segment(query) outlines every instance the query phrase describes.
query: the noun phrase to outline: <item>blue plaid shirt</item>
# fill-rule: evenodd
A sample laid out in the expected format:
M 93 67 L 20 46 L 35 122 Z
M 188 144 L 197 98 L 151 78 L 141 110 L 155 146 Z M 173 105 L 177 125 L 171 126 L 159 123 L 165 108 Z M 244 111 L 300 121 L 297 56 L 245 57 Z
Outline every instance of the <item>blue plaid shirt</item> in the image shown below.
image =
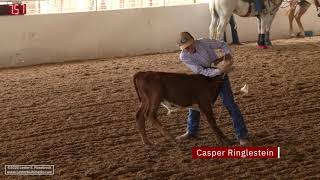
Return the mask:
M 195 44 L 196 52 L 191 54 L 184 50 L 181 51 L 180 56 L 181 61 L 195 73 L 197 74 L 201 74 L 206 76 L 213 77 L 221 74 L 220 70 L 218 69 L 211 68 L 211 64 L 214 63 L 217 58 L 218 58 L 214 50 L 215 49 L 221 49 L 224 53 L 225 54 L 230 54 L 231 52 L 230 48 L 229 48 L 225 42 L 211 39 L 198 39 L 200 40 L 195 40 Z

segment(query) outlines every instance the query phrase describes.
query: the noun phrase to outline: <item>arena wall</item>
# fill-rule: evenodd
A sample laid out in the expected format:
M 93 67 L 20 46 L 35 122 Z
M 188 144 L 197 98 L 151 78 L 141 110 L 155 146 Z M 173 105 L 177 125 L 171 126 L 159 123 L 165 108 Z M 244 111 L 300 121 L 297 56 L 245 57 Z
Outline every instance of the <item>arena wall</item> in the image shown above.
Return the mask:
M 1 29 L 0 38 L 0 68 L 13 67 L 47 63 L 63 62 L 68 61 L 137 55 L 150 53 L 167 52 L 178 50 L 176 43 L 177 34 L 181 31 L 189 31 L 196 37 L 208 37 L 208 30 L 210 19 L 208 8 L 208 4 L 199 4 L 195 5 L 191 5 L 137 9 L 116 10 L 92 12 L 20 16 L 4 16 L 0 17 L 0 25 Z M 257 36 L 256 29 L 256 18 L 241 18 L 236 16 L 239 34 L 241 42 L 255 41 Z M 276 18 L 273 24 L 271 39 L 288 38 L 288 21 L 285 15 L 285 9 L 281 9 Z M 320 18 L 316 17 L 315 8 L 313 5 L 302 19 L 306 30 L 312 30 L 318 35 L 320 31 Z M 297 30 L 296 23 L 295 30 Z

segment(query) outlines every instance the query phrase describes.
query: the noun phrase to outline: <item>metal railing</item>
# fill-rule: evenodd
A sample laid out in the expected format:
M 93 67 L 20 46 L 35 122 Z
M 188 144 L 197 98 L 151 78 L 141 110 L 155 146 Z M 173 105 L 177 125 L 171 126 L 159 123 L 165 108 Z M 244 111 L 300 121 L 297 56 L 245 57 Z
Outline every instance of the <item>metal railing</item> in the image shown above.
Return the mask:
M 27 5 L 27 14 L 31 15 L 32 14 L 43 14 L 60 13 L 79 12 L 94 11 L 113 10 L 118 9 L 139 8 L 156 7 L 163 6 L 167 6 L 188 4 L 192 4 L 196 3 L 196 0 L 0 0 L 0 3 L 22 3 Z

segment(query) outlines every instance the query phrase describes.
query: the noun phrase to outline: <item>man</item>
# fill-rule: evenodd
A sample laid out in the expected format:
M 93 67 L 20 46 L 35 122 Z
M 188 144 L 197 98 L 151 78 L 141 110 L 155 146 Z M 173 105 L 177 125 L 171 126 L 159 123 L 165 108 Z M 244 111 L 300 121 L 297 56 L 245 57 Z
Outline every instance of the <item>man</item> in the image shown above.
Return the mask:
M 232 15 L 229 21 L 230 26 L 231 30 L 232 38 L 232 44 L 235 45 L 242 45 L 239 40 L 239 37 L 238 36 L 236 23 L 234 19 L 234 16 Z M 224 32 L 224 41 L 227 42 L 226 36 L 226 32 Z
M 265 5 L 264 4 L 263 0 L 254 0 L 255 7 L 256 13 L 255 13 L 257 16 L 262 14 L 260 13 L 266 13 Z
M 219 41 L 218 40 L 204 39 L 195 40 L 190 33 L 186 32 L 181 32 L 178 38 L 178 44 L 181 49 L 180 58 L 182 62 L 196 74 L 201 74 L 210 77 L 212 77 L 223 74 L 225 72 L 229 70 L 224 66 L 219 66 L 218 65 L 219 69 L 211 68 L 212 63 L 217 64 L 218 59 L 214 49 L 221 49 L 225 55 L 224 57 L 227 60 L 232 60 L 231 51 L 225 42 Z M 219 95 L 232 118 L 236 136 L 242 146 L 248 143 L 247 136 L 247 129 L 242 115 L 238 107 L 234 101 L 233 94 L 228 77 L 229 76 L 225 75 L 223 84 Z M 197 137 L 198 133 L 199 126 L 200 112 L 193 109 L 189 109 L 189 113 L 187 121 L 187 132 L 182 135 L 177 137 L 177 140 L 183 141 L 181 140 Z M 220 58 L 220 62 L 223 59 L 223 58 Z

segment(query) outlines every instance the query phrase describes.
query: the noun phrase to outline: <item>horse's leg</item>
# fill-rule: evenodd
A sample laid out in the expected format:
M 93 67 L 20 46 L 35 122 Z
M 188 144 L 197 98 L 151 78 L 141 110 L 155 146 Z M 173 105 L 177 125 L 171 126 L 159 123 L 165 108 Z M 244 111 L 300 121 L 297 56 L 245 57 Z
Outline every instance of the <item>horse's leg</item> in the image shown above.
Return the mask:
M 258 33 L 258 39 L 257 41 L 258 47 L 261 43 L 261 21 L 260 17 L 257 17 L 257 21 Z
M 265 44 L 265 30 L 266 24 L 265 15 L 260 15 L 262 16 L 258 17 L 258 30 L 259 34 L 258 39 L 258 48 L 266 49 L 268 47 Z
M 220 16 L 219 23 L 217 30 L 217 35 L 216 39 L 221 40 L 223 40 L 223 33 L 225 32 L 226 28 L 227 25 L 229 21 L 232 14 L 228 15 L 222 16 Z
M 288 12 L 289 24 L 289 33 L 290 37 L 294 37 L 295 35 L 293 32 L 293 23 L 294 15 L 296 8 L 296 6 L 292 6 L 292 8 L 291 6 Z
M 271 14 L 273 15 L 269 15 L 268 18 L 266 29 L 265 42 L 266 45 L 268 46 L 272 46 L 272 44 L 270 40 L 270 33 L 273 20 L 274 20 L 275 14 Z
M 318 17 L 320 17 L 320 0 L 314 0 L 315 5 L 318 13 Z
M 217 34 L 217 29 L 219 18 L 218 14 L 213 11 L 215 10 L 211 9 L 210 8 L 211 18 L 211 22 L 209 27 L 210 37 L 212 39 L 216 39 L 217 37 L 216 38 Z
M 305 3 L 302 5 L 300 5 L 297 13 L 295 16 L 295 19 L 299 27 L 300 33 L 297 35 L 300 36 L 304 37 L 305 35 L 303 26 L 301 22 L 301 18 L 304 13 L 305 15 L 306 10 L 307 11 L 311 4 L 306 2 L 307 3 Z

